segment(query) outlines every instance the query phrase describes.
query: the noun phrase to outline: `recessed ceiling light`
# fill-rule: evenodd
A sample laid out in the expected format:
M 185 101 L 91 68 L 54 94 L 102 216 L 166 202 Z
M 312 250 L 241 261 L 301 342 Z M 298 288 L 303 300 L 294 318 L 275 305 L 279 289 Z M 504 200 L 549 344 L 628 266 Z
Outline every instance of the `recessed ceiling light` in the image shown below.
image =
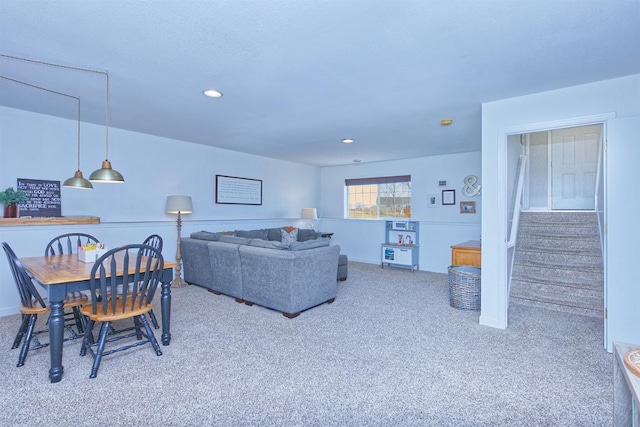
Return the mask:
M 355 163 L 359 163 L 362 161 L 359 159 L 354 159 L 353 162 Z
M 218 98 L 222 96 L 222 93 L 212 89 L 208 89 L 210 90 L 205 90 L 203 93 L 205 96 L 213 98 Z
M 350 138 L 346 138 L 341 141 L 346 144 L 350 144 L 354 142 L 354 139 Z
M 441 125 L 444 126 L 448 126 L 452 124 L 453 122 L 453 120 L 451 119 L 442 119 L 440 122 Z

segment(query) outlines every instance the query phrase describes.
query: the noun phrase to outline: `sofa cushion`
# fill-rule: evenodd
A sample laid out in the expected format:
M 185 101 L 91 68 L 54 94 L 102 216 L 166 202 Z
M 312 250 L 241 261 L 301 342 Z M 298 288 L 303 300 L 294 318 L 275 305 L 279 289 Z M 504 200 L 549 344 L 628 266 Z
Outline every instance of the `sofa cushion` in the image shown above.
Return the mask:
M 219 240 L 220 242 L 227 243 L 232 243 L 240 245 L 248 245 L 250 241 L 250 239 L 249 238 L 241 237 L 226 235 L 222 235 Z
M 323 238 L 319 239 L 309 240 L 302 242 L 298 241 L 294 242 L 289 245 L 289 249 L 292 251 L 296 251 L 316 248 L 320 247 L 329 246 L 330 242 L 329 239 Z
M 205 231 L 203 231 L 205 230 L 197 232 L 191 233 L 190 237 L 194 239 L 204 240 L 215 241 L 219 241 L 222 234 L 221 232 L 216 233 Z
M 268 238 L 268 233 L 266 229 L 258 229 L 256 230 L 236 230 L 235 232 L 235 236 L 248 238 L 251 239 L 260 239 L 267 240 Z
M 289 248 L 289 246 L 279 241 L 272 241 L 260 239 L 251 239 L 250 243 L 249 241 L 249 246 L 252 246 L 265 248 L 285 250 Z
M 267 229 L 268 240 L 271 241 L 276 241 L 280 242 L 281 240 L 281 228 L 271 228 Z
M 298 231 L 298 236 L 297 241 L 302 242 L 315 239 L 318 237 L 316 231 L 312 229 L 304 229 L 300 228 Z
M 292 243 L 297 241 L 298 235 L 298 229 L 296 228 L 292 229 L 294 230 L 289 231 L 283 228 L 281 231 L 281 241 L 282 243 L 287 245 L 288 246 Z

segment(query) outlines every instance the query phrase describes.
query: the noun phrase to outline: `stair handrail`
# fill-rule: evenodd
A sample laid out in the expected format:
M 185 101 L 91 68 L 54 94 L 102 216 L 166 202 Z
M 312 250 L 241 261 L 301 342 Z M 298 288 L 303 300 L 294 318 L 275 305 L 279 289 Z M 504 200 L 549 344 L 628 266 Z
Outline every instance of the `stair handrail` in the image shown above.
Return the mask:
M 522 198 L 524 182 L 524 175 L 526 167 L 527 155 L 520 155 L 518 165 L 518 170 L 516 176 L 517 181 L 516 188 L 516 195 L 513 202 L 514 206 L 512 217 L 510 234 L 509 235 L 509 240 L 507 244 L 507 248 L 513 247 L 516 243 L 519 224 L 520 213 L 522 209 Z
M 513 210 L 509 238 L 507 245 L 507 252 L 509 259 L 509 264 L 507 286 L 507 294 L 510 294 L 512 275 L 515 256 L 515 247 L 517 239 L 520 215 L 522 208 L 522 199 L 527 156 L 525 155 L 519 155 L 518 167 L 516 175 L 516 194 L 513 201 Z M 510 252 L 509 249 L 513 249 Z
M 604 198 L 600 196 L 600 191 L 604 189 L 602 180 L 603 166 L 603 152 L 602 141 L 600 141 L 597 164 L 595 193 L 594 198 L 594 208 L 596 213 L 598 230 L 599 234 L 601 254 L 604 258 L 604 206 L 603 208 Z

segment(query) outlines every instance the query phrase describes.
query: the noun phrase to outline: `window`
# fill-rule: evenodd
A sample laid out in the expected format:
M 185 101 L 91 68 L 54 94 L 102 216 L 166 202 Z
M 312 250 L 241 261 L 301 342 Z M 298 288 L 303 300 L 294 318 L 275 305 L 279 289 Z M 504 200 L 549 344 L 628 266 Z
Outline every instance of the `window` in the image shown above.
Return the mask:
M 411 175 L 352 179 L 344 180 L 347 191 L 347 218 L 367 218 L 371 219 L 384 218 L 411 218 Z

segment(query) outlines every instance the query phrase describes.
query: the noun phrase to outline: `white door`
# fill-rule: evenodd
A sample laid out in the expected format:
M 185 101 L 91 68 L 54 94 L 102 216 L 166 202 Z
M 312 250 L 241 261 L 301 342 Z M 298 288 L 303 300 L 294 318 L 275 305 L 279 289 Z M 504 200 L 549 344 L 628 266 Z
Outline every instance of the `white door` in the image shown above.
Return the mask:
M 602 129 L 601 125 L 585 126 L 551 131 L 551 143 L 552 209 L 557 210 L 594 210 L 595 184 Z

